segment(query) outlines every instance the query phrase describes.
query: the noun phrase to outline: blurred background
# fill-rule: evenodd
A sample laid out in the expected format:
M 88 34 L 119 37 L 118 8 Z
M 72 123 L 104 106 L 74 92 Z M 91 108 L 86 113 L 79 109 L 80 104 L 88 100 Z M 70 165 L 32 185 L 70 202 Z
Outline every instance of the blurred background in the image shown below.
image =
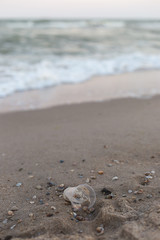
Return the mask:
M 70 1 L 62 0 L 58 1 L 52 0 L 41 1 L 35 0 L 1 0 L 0 17 L 0 97 L 4 97 L 16 92 L 37 89 L 41 89 L 67 83 L 75 83 L 84 81 L 95 75 L 111 75 L 141 70 L 160 69 L 160 22 L 159 17 L 160 1 L 128 0 L 111 1 L 109 0 L 84 0 Z

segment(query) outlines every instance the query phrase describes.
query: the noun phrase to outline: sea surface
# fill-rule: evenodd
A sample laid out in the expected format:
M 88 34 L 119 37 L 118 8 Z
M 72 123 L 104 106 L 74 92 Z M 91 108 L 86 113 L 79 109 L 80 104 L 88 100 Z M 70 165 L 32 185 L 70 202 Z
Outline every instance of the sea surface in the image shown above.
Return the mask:
M 152 21 L 98 20 L 92 20 L 0 20 L 0 97 L 4 97 L 15 92 L 51 87 L 62 84 L 73 83 L 73 84 L 84 81 L 95 75 L 111 75 L 135 71 L 139 70 L 160 69 L 160 21 Z

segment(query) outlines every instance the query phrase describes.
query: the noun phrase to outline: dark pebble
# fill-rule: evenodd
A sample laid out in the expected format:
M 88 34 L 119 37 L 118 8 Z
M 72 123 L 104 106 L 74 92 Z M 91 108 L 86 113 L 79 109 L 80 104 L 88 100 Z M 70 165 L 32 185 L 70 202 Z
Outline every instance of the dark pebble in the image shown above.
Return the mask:
M 53 213 L 47 213 L 46 216 L 48 217 L 52 217 L 53 215 Z
M 46 194 L 47 196 L 51 194 L 49 193 L 48 191 Z
M 85 162 L 87 160 L 83 159 L 82 162 Z
M 41 199 L 40 198 L 39 202 L 41 205 L 44 204 L 43 200 Z
M 78 174 L 79 176 L 79 178 L 83 178 L 83 174 Z
M 76 220 L 81 221 L 85 220 L 84 219 L 84 217 L 80 216 L 78 216 L 77 215 Z
M 102 194 L 106 195 L 110 195 L 111 193 L 111 191 L 107 190 L 109 189 L 104 188 L 101 190 Z
M 47 187 L 51 187 L 55 186 L 55 183 L 54 183 L 50 181 L 48 182 L 47 183 Z
M 13 238 L 11 235 L 9 235 L 5 237 L 4 240 L 9 240 Z
M 64 163 L 64 160 L 60 160 L 60 163 Z

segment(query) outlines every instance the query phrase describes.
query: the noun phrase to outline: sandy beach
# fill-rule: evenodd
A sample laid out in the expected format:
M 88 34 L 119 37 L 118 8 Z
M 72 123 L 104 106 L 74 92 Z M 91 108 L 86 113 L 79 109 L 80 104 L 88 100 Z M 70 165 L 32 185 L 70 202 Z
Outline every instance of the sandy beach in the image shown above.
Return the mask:
M 22 110 L 22 108 L 12 109 L 8 107 L 11 112 L 4 111 L 3 99 L 1 99 L 0 130 L 1 139 L 0 144 L 0 201 L 1 205 L 0 222 L 0 239 L 56 239 L 93 240 L 97 239 L 124 240 L 159 240 L 160 232 L 160 177 L 160 148 L 160 113 L 159 109 L 160 103 L 160 97 L 158 96 L 149 99 L 119 98 L 108 101 L 103 101 L 107 93 L 102 91 L 103 84 L 99 90 L 84 102 L 84 98 L 77 104 L 58 106 L 42 109 L 15 112 L 12 110 Z M 62 195 L 65 188 L 78 185 L 87 182 L 95 190 L 97 199 L 92 211 L 82 211 L 74 214 L 71 206 L 64 200 Z M 158 79 L 157 72 L 146 75 L 150 78 Z M 52 103 L 48 93 L 46 97 L 47 107 Z M 103 187 L 112 193 L 108 195 L 102 194 Z M 81 95 L 84 89 L 82 83 L 79 91 Z M 65 184 L 61 191 L 60 184 Z M 95 100 L 101 102 L 92 102 L 95 95 Z M 90 81 L 83 84 L 89 86 Z M 73 85 L 74 90 L 78 85 Z M 97 80 L 93 81 L 93 87 Z M 65 103 L 64 99 L 61 104 Z

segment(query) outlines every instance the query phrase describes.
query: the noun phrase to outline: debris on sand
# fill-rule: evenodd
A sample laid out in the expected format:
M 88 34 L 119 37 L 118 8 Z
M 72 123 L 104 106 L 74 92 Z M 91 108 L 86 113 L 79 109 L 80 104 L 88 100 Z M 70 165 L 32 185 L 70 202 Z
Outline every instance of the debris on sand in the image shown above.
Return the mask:
M 104 227 L 102 226 L 100 226 L 96 228 L 96 231 L 98 235 L 100 235 L 104 234 Z
M 38 190 L 42 190 L 43 189 L 41 185 L 37 185 L 35 188 Z
M 110 195 L 112 192 L 106 188 L 104 188 L 101 190 L 102 194 L 106 195 Z
M 98 171 L 99 176 L 100 175 L 103 175 L 105 173 L 102 171 Z
M 86 206 L 90 208 L 94 205 L 96 200 L 96 196 L 95 192 L 93 188 L 87 184 L 82 184 L 75 187 L 69 187 L 64 191 L 63 196 L 65 200 L 71 202 L 72 206 L 75 210 L 79 210 L 81 207 Z
M 111 179 L 114 181 L 120 179 L 116 176 Z

